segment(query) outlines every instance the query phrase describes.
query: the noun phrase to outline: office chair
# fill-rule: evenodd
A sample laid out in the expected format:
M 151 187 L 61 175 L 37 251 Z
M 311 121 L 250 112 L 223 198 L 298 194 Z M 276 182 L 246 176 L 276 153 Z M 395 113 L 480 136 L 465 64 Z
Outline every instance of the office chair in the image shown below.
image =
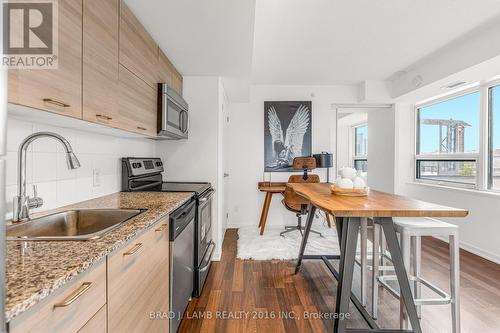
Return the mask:
M 296 226 L 285 226 L 285 230 L 279 234 L 283 236 L 287 233 L 297 230 L 303 235 L 302 231 L 305 227 L 302 224 L 302 215 L 306 215 L 308 211 L 309 200 L 308 200 L 294 192 L 292 189 L 287 187 L 283 194 L 284 198 L 282 202 L 286 209 L 295 213 L 297 217 L 298 222 Z M 309 171 L 316 168 L 316 160 L 312 157 L 298 157 L 293 159 L 293 170 L 303 170 L 303 175 L 291 175 L 288 180 L 288 183 L 319 183 L 320 179 L 318 175 L 312 175 L 308 174 Z M 322 233 L 311 229 L 310 231 L 319 235 L 322 237 Z

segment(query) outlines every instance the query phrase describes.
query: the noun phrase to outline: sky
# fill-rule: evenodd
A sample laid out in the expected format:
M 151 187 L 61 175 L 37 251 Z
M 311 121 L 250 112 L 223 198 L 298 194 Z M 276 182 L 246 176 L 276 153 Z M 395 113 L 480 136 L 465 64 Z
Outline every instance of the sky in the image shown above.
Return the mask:
M 429 106 L 420 109 L 420 119 L 446 119 L 461 120 L 471 125 L 465 129 L 465 152 L 478 152 L 479 146 L 479 128 L 480 106 L 480 93 L 476 92 L 470 94 Z M 434 153 L 439 151 L 439 126 L 435 125 L 421 125 L 420 138 L 420 154 Z M 495 129 L 495 134 L 497 145 L 500 144 L 500 125 Z M 496 89 L 494 93 L 500 103 L 500 89 Z M 445 134 L 446 127 L 443 127 L 443 139 L 445 138 Z M 496 117 L 500 120 L 500 115 L 496 115 Z
M 493 115 L 492 119 L 493 131 L 492 130 L 493 147 L 495 149 L 500 149 L 500 86 L 496 86 L 491 90 L 492 94 L 492 115 Z

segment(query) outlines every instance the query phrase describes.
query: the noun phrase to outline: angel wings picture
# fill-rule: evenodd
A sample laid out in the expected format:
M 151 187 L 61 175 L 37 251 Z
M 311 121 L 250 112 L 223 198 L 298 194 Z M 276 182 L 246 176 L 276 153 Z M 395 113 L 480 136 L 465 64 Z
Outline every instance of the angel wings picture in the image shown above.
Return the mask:
M 292 162 L 295 157 L 304 156 L 310 156 L 312 147 L 311 132 L 311 101 L 305 101 L 303 102 L 264 102 L 265 120 L 265 172 L 276 171 L 291 171 Z

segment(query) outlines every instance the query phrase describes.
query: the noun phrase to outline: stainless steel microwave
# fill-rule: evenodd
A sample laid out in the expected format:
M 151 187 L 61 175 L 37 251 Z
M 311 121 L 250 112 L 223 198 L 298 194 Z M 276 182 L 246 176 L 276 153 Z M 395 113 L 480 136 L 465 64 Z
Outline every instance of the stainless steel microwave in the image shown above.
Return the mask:
M 189 131 L 189 120 L 188 105 L 185 100 L 165 83 L 160 83 L 158 87 L 158 136 L 165 139 L 187 139 Z

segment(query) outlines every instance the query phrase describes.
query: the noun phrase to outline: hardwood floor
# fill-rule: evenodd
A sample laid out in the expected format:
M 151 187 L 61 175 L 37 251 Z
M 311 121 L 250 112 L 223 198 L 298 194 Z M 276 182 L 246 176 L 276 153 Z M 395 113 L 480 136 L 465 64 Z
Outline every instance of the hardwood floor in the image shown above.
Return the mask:
M 300 273 L 293 275 L 295 261 L 257 261 L 236 259 L 237 239 L 237 229 L 228 229 L 225 236 L 221 261 L 213 264 L 201 297 L 192 301 L 181 324 L 179 331 L 188 333 L 199 332 L 264 332 L 333 332 L 333 318 L 317 318 L 331 316 L 334 310 L 336 282 L 321 261 L 306 261 Z M 500 266 L 465 251 L 461 251 L 461 295 L 462 333 L 500 333 Z M 422 243 L 422 266 L 423 276 L 445 290 L 448 290 L 448 252 L 446 243 L 432 238 L 425 238 Z M 421 324 L 424 333 L 442 333 L 451 332 L 451 323 L 450 306 L 423 306 Z M 384 290 L 380 289 L 378 322 L 381 327 L 399 328 L 399 302 Z M 355 308 L 351 306 L 348 327 L 367 328 Z M 359 282 L 354 281 L 355 289 Z

